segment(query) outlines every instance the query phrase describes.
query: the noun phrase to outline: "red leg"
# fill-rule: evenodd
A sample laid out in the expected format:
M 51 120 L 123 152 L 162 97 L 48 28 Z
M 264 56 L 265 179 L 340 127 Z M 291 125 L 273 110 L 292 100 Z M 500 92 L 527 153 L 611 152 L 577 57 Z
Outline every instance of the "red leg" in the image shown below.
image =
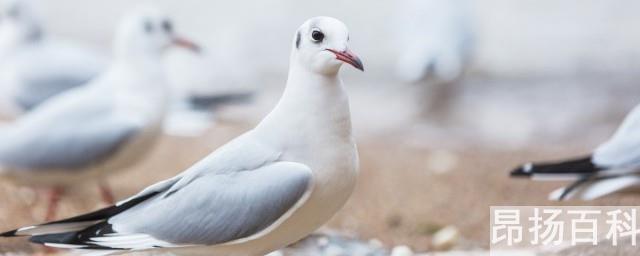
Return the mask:
M 49 222 L 55 219 L 57 211 L 59 201 L 64 192 L 64 189 L 60 187 L 55 187 L 51 189 L 50 190 L 48 196 L 48 205 L 47 212 L 45 217 L 45 221 Z
M 113 205 L 115 202 L 113 194 L 107 182 L 106 181 L 102 181 L 99 183 L 99 187 L 101 195 L 103 202 L 104 202 L 109 205 Z
M 44 255 L 53 254 L 57 253 L 59 251 L 56 248 L 48 247 L 45 246 L 44 249 Z

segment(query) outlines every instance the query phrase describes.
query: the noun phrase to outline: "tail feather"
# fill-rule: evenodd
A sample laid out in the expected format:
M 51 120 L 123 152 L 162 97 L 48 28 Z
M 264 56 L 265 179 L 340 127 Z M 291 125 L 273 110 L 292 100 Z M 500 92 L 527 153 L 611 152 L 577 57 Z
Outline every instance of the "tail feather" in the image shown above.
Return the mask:
M 90 239 L 92 236 L 96 236 L 113 233 L 112 225 L 106 221 L 102 221 L 79 231 L 59 233 L 53 233 L 31 236 L 29 240 L 30 242 L 37 243 L 54 247 L 65 248 L 87 249 L 98 250 L 114 250 L 114 248 L 106 247 L 95 244 L 94 245 Z
M 37 236 L 49 234 L 59 234 L 82 230 L 95 225 L 136 205 L 158 194 L 160 192 L 156 192 L 143 196 L 134 198 L 128 201 L 86 214 L 58 221 L 51 222 L 33 226 L 24 227 L 6 232 L 0 233 L 0 237 L 32 236 Z
M 65 232 L 63 233 L 45 234 L 39 235 L 35 235 L 29 238 L 29 241 L 33 243 L 44 244 L 51 244 L 70 245 L 69 241 L 73 239 L 77 233 L 73 232 Z
M 559 175 L 559 176 L 571 174 L 580 175 L 588 175 L 596 173 L 604 169 L 594 164 L 591 156 L 581 158 L 567 161 L 551 163 L 546 163 L 538 164 L 528 163 L 512 171 L 510 175 L 513 177 L 531 177 L 535 175 Z
M 30 236 L 37 235 L 52 233 L 58 233 L 76 231 L 81 230 L 96 223 L 98 221 L 84 221 L 80 222 L 58 223 L 43 224 L 43 225 L 25 227 L 10 231 L 0 234 L 0 237 Z
M 592 200 L 633 187 L 640 186 L 640 176 L 636 175 L 613 175 L 609 176 L 595 177 L 581 182 L 577 182 L 567 187 L 557 189 L 550 194 L 549 199 L 559 201 L 573 199 L 588 200 Z
M 588 183 L 593 180 L 594 180 L 594 176 L 592 175 L 586 175 L 568 186 L 563 190 L 558 199 L 558 201 L 562 201 L 568 198 L 569 195 L 575 190 Z

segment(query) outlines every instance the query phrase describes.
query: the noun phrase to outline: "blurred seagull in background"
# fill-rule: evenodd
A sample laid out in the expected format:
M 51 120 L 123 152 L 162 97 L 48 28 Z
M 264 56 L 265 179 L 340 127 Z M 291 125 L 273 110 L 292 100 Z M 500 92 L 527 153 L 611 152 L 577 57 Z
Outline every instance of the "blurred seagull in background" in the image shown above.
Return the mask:
M 103 71 L 106 65 L 106 58 L 80 45 L 53 38 L 45 32 L 31 0 L 5 0 L 0 10 L 0 110 L 7 116 L 13 116 L 32 109 L 53 96 L 64 91 L 86 83 Z
M 174 34 L 172 22 L 164 15 L 154 9 L 141 9 L 125 18 L 117 32 L 114 44 L 114 59 L 110 67 L 87 85 L 61 93 L 11 124 L 0 129 L 0 175 L 21 184 L 52 187 L 46 220 L 54 218 L 57 203 L 64 187 L 85 182 L 89 179 L 100 179 L 133 164 L 149 151 L 161 129 L 162 119 L 164 115 L 168 88 L 161 60 L 164 50 L 171 45 L 178 45 L 197 50 L 194 44 Z M 101 185 L 103 199 L 111 205 L 113 200 L 107 185 Z
M 0 236 L 31 236 L 32 242 L 63 248 L 102 250 L 106 253 L 123 253 L 134 250 L 170 250 L 177 254 L 224 255 L 264 255 L 301 239 L 328 221 L 346 202 L 355 187 L 358 165 L 358 155 L 352 134 L 348 98 L 338 73 L 342 64 L 347 63 L 363 71 L 362 61 L 348 49 L 349 37 L 346 26 L 339 20 L 328 17 L 316 17 L 305 22 L 295 33 L 286 88 L 278 104 L 255 128 L 233 140 L 177 176 L 148 187 L 138 194 L 111 207 L 91 213 L 64 220 L 19 229 L 5 233 Z
M 435 108 L 440 108 L 451 98 L 451 94 L 455 91 L 454 85 L 460 80 L 471 61 L 474 42 L 470 18 L 470 0 L 405 0 L 399 3 L 400 9 L 398 15 L 396 29 L 397 49 L 402 49 L 399 53 L 396 68 L 396 75 L 405 82 L 412 83 L 425 82 L 429 84 L 425 109 L 430 112 Z
M 469 0 L 404 0 L 399 20 L 398 35 L 399 43 L 403 52 L 398 55 L 397 73 L 400 78 L 407 82 L 414 83 L 424 79 L 431 79 L 441 82 L 452 82 L 461 77 L 470 60 L 473 47 L 473 35 L 470 23 Z
M 571 199 L 592 200 L 606 195 L 640 186 L 640 106 L 636 106 L 628 115 L 611 139 L 597 147 L 591 155 L 571 160 L 540 164 L 528 163 L 512 171 L 510 176 L 544 180 L 569 180 L 574 182 L 568 186 L 554 191 L 549 196 L 550 200 L 564 200 Z
M 249 74 L 245 72 L 241 74 L 232 74 L 239 72 L 227 63 L 219 59 L 206 49 L 202 49 L 200 55 L 174 53 L 167 61 L 167 75 L 170 83 L 172 99 L 168 115 L 165 119 L 164 129 L 165 133 L 175 136 L 196 137 L 200 136 L 215 123 L 215 112 L 224 106 L 247 103 L 251 101 L 255 93 L 253 89 L 247 87 Z

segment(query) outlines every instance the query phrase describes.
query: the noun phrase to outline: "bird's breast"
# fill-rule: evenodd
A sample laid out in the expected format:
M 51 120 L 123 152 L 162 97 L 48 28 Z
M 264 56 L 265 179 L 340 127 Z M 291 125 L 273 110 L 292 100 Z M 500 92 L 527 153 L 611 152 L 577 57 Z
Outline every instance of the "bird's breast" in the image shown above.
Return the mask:
M 313 170 L 313 189 L 307 205 L 314 212 L 316 212 L 319 221 L 324 222 L 326 221 L 341 208 L 350 196 L 355 186 L 358 173 L 358 156 L 355 144 L 350 142 L 334 143 L 330 146 L 324 147 L 316 147 L 309 149 L 307 158 L 303 161 Z

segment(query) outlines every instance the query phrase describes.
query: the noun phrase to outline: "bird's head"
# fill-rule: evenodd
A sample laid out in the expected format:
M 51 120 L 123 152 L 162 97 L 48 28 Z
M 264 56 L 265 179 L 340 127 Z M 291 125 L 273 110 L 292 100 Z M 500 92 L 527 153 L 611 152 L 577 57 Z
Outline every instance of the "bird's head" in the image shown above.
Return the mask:
M 40 39 L 43 35 L 43 31 L 34 9 L 30 0 L 5 0 L 0 8 L 0 32 L 4 38 L 9 38 L 17 43 L 36 41 Z
M 342 64 L 346 63 L 360 70 L 365 71 L 361 61 L 349 48 L 349 37 L 348 30 L 344 23 L 334 18 L 328 17 L 316 17 L 308 20 L 298 29 L 294 38 L 292 58 L 299 64 L 309 69 L 314 72 L 324 74 L 333 74 L 337 73 Z
M 167 49 L 172 46 L 182 47 L 195 52 L 199 52 L 200 48 L 195 43 L 180 36 L 175 32 L 172 20 L 166 15 L 158 10 L 151 8 L 142 8 L 130 13 L 122 22 L 118 29 L 115 39 L 115 46 L 116 55 L 127 57 L 143 55 L 160 55 Z

